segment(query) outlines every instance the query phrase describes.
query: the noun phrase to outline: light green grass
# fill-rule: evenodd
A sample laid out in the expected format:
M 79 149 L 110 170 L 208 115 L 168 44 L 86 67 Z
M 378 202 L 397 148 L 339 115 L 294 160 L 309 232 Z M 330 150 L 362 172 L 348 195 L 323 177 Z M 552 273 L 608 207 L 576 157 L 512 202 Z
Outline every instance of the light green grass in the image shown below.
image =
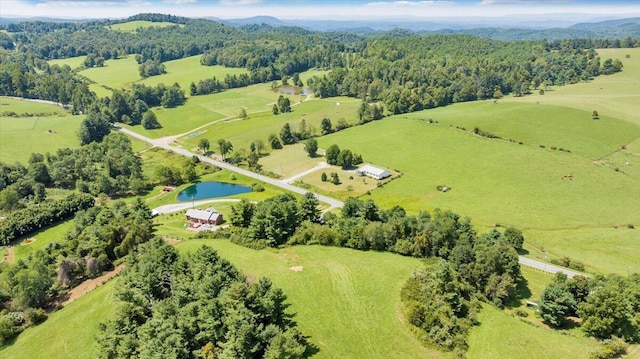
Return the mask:
M 139 66 L 136 61 L 134 55 L 130 55 L 123 59 L 114 59 L 106 60 L 103 67 L 96 67 L 83 70 L 79 72 L 79 74 L 86 77 L 99 85 L 118 90 L 126 88 L 132 83 L 141 79 L 139 72 Z M 90 88 L 96 92 L 95 87 Z
M 48 64 L 52 66 L 55 65 L 61 66 L 67 65 L 71 67 L 71 69 L 73 69 L 80 68 L 83 64 L 86 58 L 86 56 L 78 56 L 76 57 L 67 58 L 63 59 L 58 59 L 50 60 L 49 59 Z
M 276 251 L 255 251 L 220 240 L 191 240 L 176 245 L 182 251 L 191 251 L 204 244 L 210 245 L 248 276 L 269 277 L 276 286 L 283 289 L 291 304 L 290 311 L 297 313 L 296 319 L 300 328 L 321 351 L 313 358 L 435 358 L 443 356 L 439 352 L 423 348 L 404 324 L 399 297 L 400 289 L 413 270 L 422 266 L 419 260 L 386 253 L 362 252 L 339 248 L 308 246 L 288 248 Z M 301 273 L 290 270 L 291 266 L 303 266 Z
M 165 136 L 185 134 L 191 130 L 207 124 L 213 121 L 219 120 L 223 117 L 218 113 L 212 112 L 200 106 L 189 103 L 173 108 L 164 108 L 160 107 L 152 108 L 152 110 L 156 115 L 159 122 L 163 128 L 150 130 L 145 129 L 140 125 L 133 126 L 121 125 L 135 132 L 151 138 L 159 138 Z
M 113 314 L 115 309 L 114 298 L 115 282 L 112 280 L 76 300 L 63 309 L 52 313 L 46 321 L 39 325 L 27 329 L 19 335 L 13 344 L 0 349 L 0 357 L 10 359 L 28 359 L 41 357 L 66 359 L 97 358 L 100 350 L 95 342 L 95 337 L 98 333 L 98 323 L 107 321 Z
M 227 74 L 232 75 L 238 75 L 249 72 L 243 68 L 229 68 L 222 66 L 205 66 L 200 63 L 201 54 L 181 59 L 170 61 L 164 63 L 167 74 L 149 77 L 138 82 L 148 86 L 155 86 L 162 83 L 168 86 L 177 82 L 189 97 L 189 89 L 192 82 L 196 84 L 201 80 L 215 77 L 222 81 Z
M 18 99 L 11 98 L 3 96 L 0 96 L 0 113 L 7 112 L 13 112 L 19 115 L 30 114 L 32 115 L 37 114 L 43 116 L 55 115 L 62 116 L 69 115 L 70 112 L 57 105 L 50 104 Z
M 293 145 L 287 146 L 285 150 L 273 151 L 267 156 L 262 157 L 259 162 L 263 167 L 263 169 L 279 174 L 284 178 L 287 178 L 310 169 L 325 161 L 324 157 L 320 155 L 313 158 L 309 157 L 307 153 L 304 149 L 304 143 L 299 143 Z M 327 171 L 327 168 L 313 173 L 319 176 L 322 171 Z M 319 150 L 318 153 L 324 153 L 324 150 Z
M 597 341 L 589 338 L 564 335 L 549 329 L 543 329 L 524 322 L 508 315 L 488 305 L 484 305 L 478 317 L 481 326 L 473 328 L 470 332 L 468 357 L 476 359 L 489 358 L 515 358 L 531 359 L 538 358 L 542 359 L 551 358 L 585 358 L 598 347 Z
M 578 155 L 484 138 L 443 125 L 430 125 L 422 121 L 394 117 L 320 138 L 318 143 L 324 148 L 333 143 L 361 154 L 363 159 L 404 173 L 403 177 L 373 192 L 372 197 L 384 207 L 400 205 L 413 212 L 438 208 L 450 209 L 472 218 L 475 225 L 488 226 L 498 223 L 527 228 L 550 229 L 583 226 L 609 226 L 615 223 L 637 223 L 640 206 L 640 181 L 602 166 L 598 166 Z M 452 190 L 445 193 L 437 191 L 437 185 L 448 185 Z M 573 181 L 562 177 L 567 174 L 573 174 Z
M 203 134 L 192 138 L 185 141 L 185 147 L 190 148 L 196 147 L 201 138 L 206 138 L 212 143 L 216 143 L 218 139 L 223 138 L 233 143 L 235 148 L 249 148 L 250 143 L 258 139 L 263 140 L 268 147 L 267 141 L 269 134 L 279 134 L 284 124 L 289 123 L 293 131 L 298 131 L 300 123 L 304 118 L 308 127 L 312 132 L 319 133 L 322 119 L 326 117 L 332 120 L 334 124 L 341 118 L 345 119 L 348 123 L 356 123 L 357 111 L 360 101 L 347 98 L 332 98 L 330 99 L 314 99 L 303 102 L 293 107 L 293 112 L 274 116 L 269 110 L 260 114 L 250 114 L 248 119 L 235 121 L 221 121 L 205 128 Z M 277 99 L 278 94 L 274 94 L 273 102 Z
M 519 98 L 506 98 L 500 101 L 537 103 L 544 104 L 549 104 L 573 108 L 588 112 L 597 110 L 601 116 L 613 117 L 640 124 L 640 48 L 632 49 L 599 49 L 598 53 L 603 63 L 606 58 L 619 59 L 623 62 L 623 71 L 617 74 L 599 76 L 587 83 L 581 83 L 569 86 L 555 87 L 542 96 L 536 94 Z M 625 58 L 628 53 L 631 58 Z
M 464 103 L 408 115 L 408 118 L 426 118 L 436 120 L 442 125 L 463 127 L 470 131 L 476 127 L 506 139 L 521 141 L 528 145 L 562 148 L 591 159 L 599 159 L 617 150 L 621 144 L 626 144 L 640 137 L 640 125 L 602 115 L 599 120 L 593 120 L 591 111 L 578 110 L 565 107 L 537 104 L 481 101 Z
M 53 153 L 58 149 L 67 147 L 72 148 L 79 147 L 80 143 L 77 134 L 78 129 L 84 116 L 67 116 L 65 117 L 32 117 L 26 118 L 0 117 L 0 161 L 11 163 L 18 161 L 25 163 L 33 152 L 38 152 L 42 153 L 49 152 Z
M 122 23 L 105 26 L 107 27 L 105 28 L 116 31 L 131 32 L 136 32 L 137 29 L 142 28 L 149 28 L 153 27 L 160 28 L 174 26 L 178 26 L 177 24 L 169 22 L 154 22 L 143 20 L 138 20 L 134 21 L 130 21 Z
M 310 70 L 303 72 L 299 74 L 300 79 L 302 80 L 304 85 L 308 85 L 308 80 L 314 77 L 315 76 L 322 77 L 330 72 L 329 70 L 310 69 Z
M 73 228 L 73 220 L 67 220 L 51 227 L 37 232 L 27 238 L 25 238 L 18 243 L 13 245 L 15 257 L 15 260 L 26 259 L 29 255 L 34 254 L 37 250 L 44 249 L 49 244 L 55 242 L 63 243 L 66 233 Z
M 640 229 L 629 229 L 622 224 L 617 228 L 580 228 L 572 230 L 544 231 L 525 231 L 525 245 L 530 252 L 529 257 L 543 261 L 545 256 L 549 259 L 567 256 L 584 264 L 587 271 L 598 273 L 615 273 L 626 276 L 629 272 L 640 274 Z

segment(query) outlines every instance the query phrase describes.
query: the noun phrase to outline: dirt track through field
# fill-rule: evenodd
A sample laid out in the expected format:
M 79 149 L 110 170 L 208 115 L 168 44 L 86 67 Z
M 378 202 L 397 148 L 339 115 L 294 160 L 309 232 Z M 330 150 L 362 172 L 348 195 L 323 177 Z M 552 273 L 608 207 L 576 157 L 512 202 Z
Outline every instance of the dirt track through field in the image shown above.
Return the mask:
M 66 298 L 60 305 L 65 306 L 87 293 L 106 282 L 117 275 L 124 268 L 124 264 L 119 264 L 113 271 L 107 272 L 100 276 L 96 278 L 84 281 L 79 285 L 73 288 L 67 293 Z

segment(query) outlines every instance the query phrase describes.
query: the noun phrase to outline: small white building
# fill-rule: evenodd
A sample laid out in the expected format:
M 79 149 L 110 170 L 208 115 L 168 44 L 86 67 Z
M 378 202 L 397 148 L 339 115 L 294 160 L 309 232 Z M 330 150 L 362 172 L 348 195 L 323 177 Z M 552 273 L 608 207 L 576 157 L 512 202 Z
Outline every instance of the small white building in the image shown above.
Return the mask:
M 207 208 L 206 210 L 196 209 L 189 209 L 186 213 L 186 219 L 192 223 L 192 225 L 197 223 L 200 224 L 209 224 L 218 225 L 222 223 L 223 219 L 222 214 L 218 213 L 212 208 Z
M 391 176 L 391 173 L 389 171 L 376 167 L 369 165 L 365 165 L 355 170 L 357 171 L 355 172 L 361 175 L 364 175 L 380 180 L 385 178 Z

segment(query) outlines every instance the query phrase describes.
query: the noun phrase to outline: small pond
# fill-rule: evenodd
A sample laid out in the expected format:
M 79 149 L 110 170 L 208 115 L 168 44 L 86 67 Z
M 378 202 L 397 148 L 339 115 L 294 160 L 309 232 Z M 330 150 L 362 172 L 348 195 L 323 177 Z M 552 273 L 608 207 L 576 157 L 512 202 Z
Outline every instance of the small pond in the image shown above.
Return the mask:
M 275 92 L 280 94 L 291 95 L 307 95 L 312 94 L 312 89 L 306 86 L 301 87 L 290 85 L 282 85 L 271 89 Z
M 244 193 L 251 192 L 251 188 L 247 186 L 234 184 L 210 181 L 195 184 L 181 191 L 177 196 L 178 201 L 187 201 L 207 199 L 212 198 L 229 196 Z

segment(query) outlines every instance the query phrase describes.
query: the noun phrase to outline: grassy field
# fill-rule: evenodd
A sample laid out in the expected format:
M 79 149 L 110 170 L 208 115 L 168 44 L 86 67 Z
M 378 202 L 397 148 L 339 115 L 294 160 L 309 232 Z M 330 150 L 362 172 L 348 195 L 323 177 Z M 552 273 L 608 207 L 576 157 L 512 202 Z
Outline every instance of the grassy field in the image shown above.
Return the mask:
M 130 55 L 123 59 L 114 59 L 106 60 L 103 67 L 96 67 L 83 70 L 78 73 L 83 76 L 84 76 L 93 81 L 97 84 L 106 88 L 119 90 L 127 87 L 132 83 L 142 79 L 141 78 L 138 68 L 139 67 L 133 55 Z M 95 86 L 91 89 L 95 91 Z
M 55 65 L 62 66 L 67 65 L 74 69 L 78 68 L 82 66 L 84 61 L 86 58 L 86 56 L 78 56 L 76 57 L 67 58 L 63 59 L 58 59 L 50 60 L 49 59 L 48 64 L 52 66 Z
M 109 25 L 105 28 L 116 31 L 130 32 L 134 32 L 140 28 L 146 28 L 155 27 L 159 28 L 173 26 L 181 26 L 170 22 L 154 22 L 143 20 L 137 20 L 135 21 L 131 21 L 117 24 Z
M 218 139 L 223 138 L 233 143 L 235 148 L 248 147 L 253 140 L 262 139 L 266 145 L 269 134 L 279 135 L 280 131 L 285 123 L 289 123 L 293 131 L 298 131 L 300 123 L 304 118 L 308 129 L 319 134 L 321 120 L 326 117 L 331 119 L 334 124 L 342 117 L 347 123 L 353 123 L 357 121 L 356 116 L 360 101 L 343 97 L 327 99 L 314 99 L 303 102 L 293 108 L 293 112 L 277 115 L 273 115 L 269 110 L 260 114 L 250 114 L 248 119 L 235 121 L 224 121 L 218 122 L 204 129 L 201 135 L 189 138 L 185 141 L 185 147 L 190 148 L 196 147 L 201 138 L 206 138 L 212 143 L 216 143 Z M 269 108 L 279 95 L 266 93 L 262 96 L 273 96 L 271 101 L 264 105 Z M 233 113 L 237 113 L 241 107 L 237 107 L 238 110 Z M 229 91 L 220 95 L 233 92 Z
M 471 131 L 476 127 L 506 139 L 521 141 L 526 145 L 562 148 L 593 160 L 600 159 L 616 151 L 621 145 L 629 143 L 640 137 L 640 126 L 626 121 L 601 115 L 600 120 L 593 120 L 591 112 L 564 107 L 538 104 L 482 101 L 463 103 L 408 115 L 407 118 L 423 119 L 427 116 L 443 125 L 459 126 Z
M 555 87 L 544 95 L 534 95 L 517 98 L 506 98 L 501 101 L 548 104 L 577 109 L 590 113 L 596 109 L 601 116 L 623 119 L 640 125 L 640 48 L 632 49 L 599 49 L 598 53 L 602 62 L 607 58 L 620 59 L 624 66 L 622 72 L 606 76 L 599 76 L 587 83 L 581 83 L 569 86 Z
M 477 318 L 481 324 L 471 330 L 469 341 L 470 347 L 468 353 L 468 358 L 521 358 L 525 359 L 541 358 L 585 358 L 597 348 L 597 343 L 594 339 L 564 335 L 551 330 L 546 330 L 526 323 L 514 317 L 508 315 L 493 307 L 485 305 Z
M 238 75 L 249 72 L 243 68 L 229 68 L 222 66 L 207 66 L 201 65 L 200 61 L 201 55 L 197 55 L 191 57 L 170 61 L 164 63 L 167 74 L 149 77 L 138 82 L 148 86 L 155 86 L 161 83 L 169 86 L 177 82 L 189 97 L 189 87 L 192 81 L 197 84 L 200 80 L 216 77 L 222 81 L 227 74 L 232 75 Z
M 0 161 L 11 163 L 18 161 L 25 163 L 33 152 L 54 152 L 58 149 L 66 147 L 74 148 L 79 146 L 79 140 L 77 136 L 77 131 L 84 116 L 69 116 L 59 117 L 55 116 L 37 117 L 12 117 L 0 116 Z
M 403 323 L 400 311 L 399 293 L 402 285 L 413 269 L 421 267 L 420 261 L 386 253 L 364 252 L 328 247 L 296 247 L 275 251 L 255 251 L 220 240 L 192 240 L 178 244 L 179 249 L 185 251 L 193 250 L 206 243 L 218 250 L 223 257 L 228 259 L 248 276 L 267 276 L 286 293 L 291 304 L 291 311 L 297 313 L 296 319 L 302 331 L 310 337 L 310 341 L 321 350 L 315 357 L 320 358 L 434 358 L 441 357 L 440 353 L 422 347 Z M 291 266 L 303 266 L 302 271 L 298 272 L 291 270 Z
M 43 249 L 50 243 L 55 242 L 63 242 L 65 236 L 68 231 L 72 229 L 73 225 L 73 220 L 68 220 L 59 224 L 37 232 L 31 236 L 22 240 L 17 244 L 13 246 L 14 250 L 15 260 L 25 259 L 30 255 L 34 253 L 38 250 Z
M 29 328 L 19 335 L 13 344 L 0 348 L 0 357 L 8 359 L 35 358 L 41 358 L 46 353 L 46 358 L 74 359 L 98 357 L 99 349 L 94 339 L 98 332 L 97 324 L 110 318 L 115 308 L 114 295 L 115 281 L 111 281 L 106 284 L 97 288 L 73 302 L 63 309 L 52 313 L 46 321 L 39 325 Z
M 9 112 L 13 112 L 21 116 L 27 115 L 52 116 L 65 116 L 70 115 L 70 112 L 59 106 L 50 104 L 11 98 L 10 97 L 0 96 L 0 113 Z

